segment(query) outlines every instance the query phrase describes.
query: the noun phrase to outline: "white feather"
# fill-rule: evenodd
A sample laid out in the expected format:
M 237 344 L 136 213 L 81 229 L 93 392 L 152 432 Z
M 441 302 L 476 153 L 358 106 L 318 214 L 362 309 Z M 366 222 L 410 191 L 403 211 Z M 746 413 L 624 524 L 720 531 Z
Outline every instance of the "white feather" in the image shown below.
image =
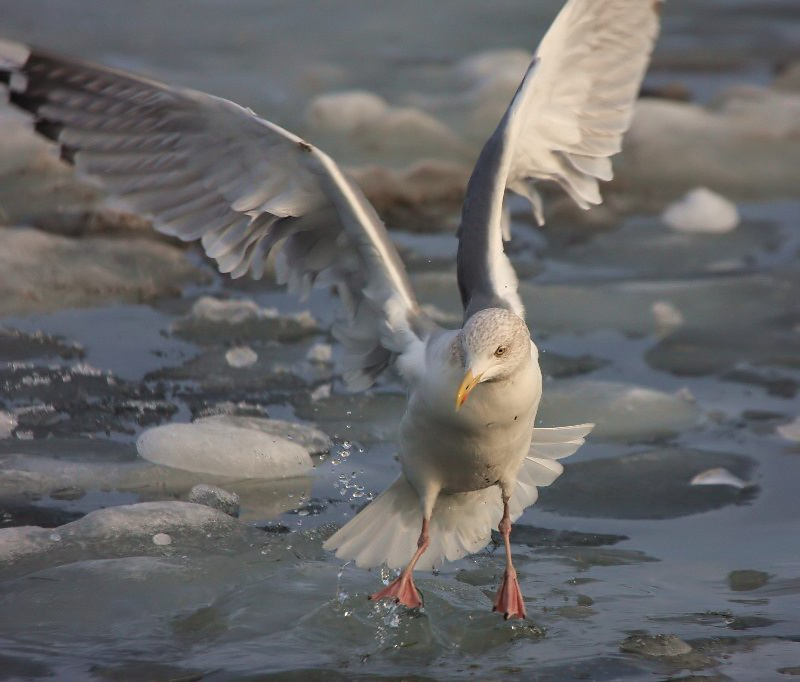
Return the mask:
M 370 568 L 385 564 L 391 568 L 403 567 L 415 551 L 421 527 L 422 513 L 418 495 L 402 474 L 389 487 L 325 542 L 325 549 L 335 550 L 338 557 L 354 560 L 359 567 Z M 452 561 L 480 550 L 490 542 L 492 529 L 497 527 L 503 512 L 500 492 L 496 485 L 476 491 L 454 494 L 439 494 L 430 521 L 431 544 L 421 558 L 417 568 L 424 570 L 434 569 L 446 560 Z M 584 424 L 553 428 L 534 428 L 530 455 L 523 462 L 511 500 L 511 520 L 515 520 L 538 498 L 538 487 L 550 485 L 563 470 L 558 460 L 575 452 L 595 425 Z

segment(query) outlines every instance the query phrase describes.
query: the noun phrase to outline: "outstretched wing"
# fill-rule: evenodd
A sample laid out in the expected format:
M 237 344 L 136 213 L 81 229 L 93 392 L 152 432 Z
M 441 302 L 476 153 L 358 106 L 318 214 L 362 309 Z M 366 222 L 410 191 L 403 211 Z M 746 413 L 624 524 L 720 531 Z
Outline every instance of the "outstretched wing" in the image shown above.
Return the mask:
M 631 123 L 633 108 L 658 30 L 658 0 L 569 0 L 543 39 L 533 61 L 497 129 L 485 144 L 469 182 L 459 231 L 458 280 L 466 317 L 486 306 L 508 307 L 521 315 L 525 313 L 517 293 L 517 280 L 502 243 L 509 238 L 503 200 L 507 188 L 531 200 L 537 222 L 543 224 L 542 200 L 534 186 L 538 179 L 558 182 L 579 206 L 585 209 L 602 202 L 597 181 L 612 179 L 610 156 L 620 151 L 622 136 Z
M 433 326 L 420 310 L 401 261 L 372 205 L 330 157 L 295 135 L 229 101 L 191 90 L 173 87 L 130 74 L 28 48 L 20 44 L 0 41 L 0 81 L 7 83 L 10 102 L 33 114 L 36 131 L 59 144 L 62 158 L 73 164 L 81 175 L 97 183 L 127 209 L 151 217 L 158 230 L 186 241 L 198 239 L 223 272 L 238 278 L 248 273 L 260 279 L 269 251 L 279 246 L 284 277 L 291 289 L 305 294 L 316 281 L 336 285 L 349 314 L 335 331 L 348 350 L 344 375 L 351 388 L 367 388 L 394 357 L 422 341 Z

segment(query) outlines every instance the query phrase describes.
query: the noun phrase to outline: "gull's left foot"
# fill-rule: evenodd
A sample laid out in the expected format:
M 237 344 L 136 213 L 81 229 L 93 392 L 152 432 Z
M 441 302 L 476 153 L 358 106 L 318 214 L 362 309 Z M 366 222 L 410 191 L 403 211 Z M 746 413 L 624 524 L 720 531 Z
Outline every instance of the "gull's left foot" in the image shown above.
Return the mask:
M 390 599 L 409 608 L 417 608 L 423 605 L 421 596 L 417 589 L 411 576 L 404 573 L 394 581 L 387 587 L 369 596 L 368 599 L 374 601 L 384 599 Z
M 522 619 L 527 618 L 527 616 L 522 594 L 519 586 L 516 572 L 513 567 L 506 570 L 494 603 L 493 611 L 503 613 L 505 620 L 516 618 Z

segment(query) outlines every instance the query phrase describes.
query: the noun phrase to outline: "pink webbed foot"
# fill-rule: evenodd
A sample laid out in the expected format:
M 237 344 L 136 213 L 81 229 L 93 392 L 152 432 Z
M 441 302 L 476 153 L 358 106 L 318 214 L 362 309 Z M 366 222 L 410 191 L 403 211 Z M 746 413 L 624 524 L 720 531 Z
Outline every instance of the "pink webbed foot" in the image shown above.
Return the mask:
M 527 618 L 527 616 L 522 594 L 519 585 L 515 569 L 512 567 L 507 569 L 504 574 L 503 580 L 497 593 L 493 608 L 493 611 L 503 613 L 505 621 L 515 617 L 521 619 Z
M 420 594 L 416 588 L 412 577 L 404 572 L 402 575 L 385 588 L 369 596 L 369 600 L 392 599 L 397 603 L 401 604 L 410 608 L 416 608 L 422 606 L 422 599 Z

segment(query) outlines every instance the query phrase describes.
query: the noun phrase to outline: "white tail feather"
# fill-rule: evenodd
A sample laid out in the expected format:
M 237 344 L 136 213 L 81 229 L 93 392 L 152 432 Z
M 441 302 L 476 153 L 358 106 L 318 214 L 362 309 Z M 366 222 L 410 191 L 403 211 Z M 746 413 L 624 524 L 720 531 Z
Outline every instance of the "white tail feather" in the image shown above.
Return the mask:
M 335 550 L 338 558 L 354 560 L 359 567 L 370 568 L 385 564 L 391 568 L 403 567 L 415 552 L 421 528 L 422 516 L 418 495 L 402 474 L 380 495 L 324 543 L 325 549 Z M 418 568 L 425 570 L 436 568 L 445 560 L 452 561 L 478 551 L 488 544 L 492 530 L 502 518 L 502 501 L 499 488 L 492 486 L 478 491 L 439 495 L 430 520 L 430 545 L 419 561 Z M 516 520 L 526 508 L 534 503 L 538 497 L 537 487 L 550 485 L 564 469 L 557 460 L 575 452 L 584 443 L 584 437 L 594 428 L 591 424 L 554 428 L 534 429 L 530 452 L 523 463 L 510 504 L 511 520 Z

